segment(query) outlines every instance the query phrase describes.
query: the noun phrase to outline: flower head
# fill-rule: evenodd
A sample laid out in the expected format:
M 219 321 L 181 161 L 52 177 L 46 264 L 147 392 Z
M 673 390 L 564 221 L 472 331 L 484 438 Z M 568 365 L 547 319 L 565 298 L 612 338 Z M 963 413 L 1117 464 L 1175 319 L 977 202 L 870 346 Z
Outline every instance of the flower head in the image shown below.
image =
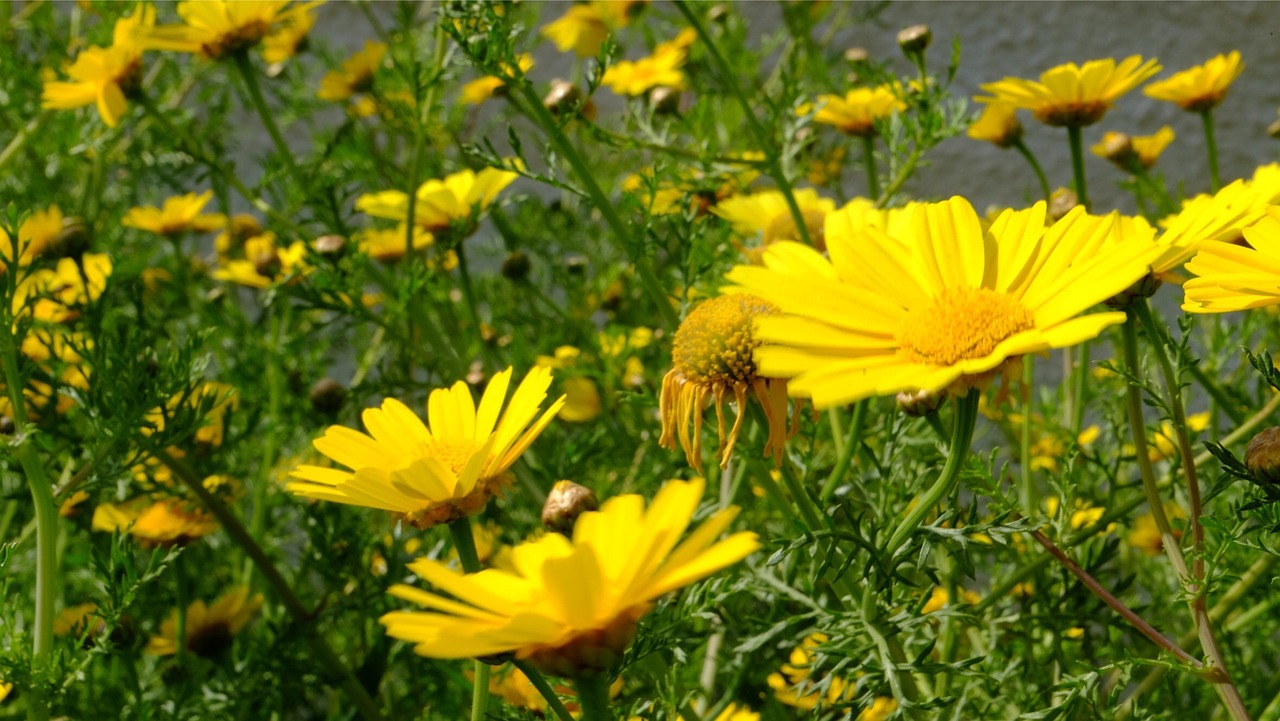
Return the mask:
M 1280 304 L 1280 206 L 1271 206 L 1264 217 L 1242 231 L 1248 246 L 1225 243 L 1206 243 L 1186 266 L 1187 270 L 1197 276 L 1184 283 L 1185 299 L 1182 308 L 1190 313 L 1223 313 Z
M 29 215 L 19 228 L 17 234 L 21 251 L 18 261 L 19 266 L 27 266 L 45 251 L 55 244 L 64 229 L 64 216 L 57 205 L 51 205 L 43 210 L 36 210 Z M 0 227 L 0 272 L 13 263 L 15 250 L 12 238 Z
M 676 40 L 659 44 L 652 55 L 633 61 L 624 60 L 613 63 L 604 74 L 602 83 L 618 94 L 634 97 L 660 87 L 682 90 L 686 87 L 687 81 L 682 70 L 687 54 L 687 49 L 696 35 L 692 29 L 685 29 Z
M 560 52 L 572 50 L 578 57 L 593 57 L 599 54 L 601 46 L 612 30 L 626 26 L 636 7 L 642 5 L 644 1 L 630 0 L 593 0 L 587 3 L 570 5 L 563 16 L 541 28 L 541 34 L 552 41 Z
M 202 214 L 203 209 L 214 196 L 211 190 L 198 195 L 191 193 L 166 199 L 160 209 L 150 205 L 131 208 L 121 221 L 121 225 L 136 228 L 168 237 L 178 236 L 188 232 L 209 232 L 223 227 L 226 222 L 225 216 L 218 214 Z
M 306 264 L 307 244 L 299 239 L 285 248 L 279 247 L 274 233 L 267 232 L 246 240 L 243 247 L 244 258 L 222 257 L 219 266 L 211 275 L 212 279 L 232 282 L 237 284 L 259 289 L 265 289 L 276 283 L 304 274 L 310 270 Z
M 993 95 L 977 99 L 982 102 L 1001 100 L 1020 108 L 1031 110 L 1038 120 L 1052 126 L 1088 126 L 1100 120 L 1115 100 L 1159 72 L 1161 66 L 1154 60 L 1145 61 L 1135 54 L 1118 63 L 1113 59 L 1092 60 L 1081 66 L 1071 63 L 1056 66 L 1041 74 L 1039 81 L 1008 77 L 998 82 L 982 85 L 981 89 Z
M 817 109 L 813 116 L 813 122 L 834 126 L 846 134 L 859 137 L 875 133 L 875 122 L 889 117 L 895 112 L 903 110 L 907 107 L 898 96 L 894 88 L 888 84 L 872 88 L 864 87 L 851 89 L 843 96 L 828 94 L 817 97 Z M 808 114 L 811 108 L 806 105 L 800 109 L 802 115 Z
M 1154 134 L 1147 136 L 1132 136 L 1116 131 L 1107 131 L 1099 143 L 1091 147 L 1091 151 L 1098 156 L 1111 161 L 1123 170 L 1130 170 L 1130 163 L 1136 163 L 1143 169 L 1152 167 L 1166 148 L 1175 138 L 1174 131 L 1168 126 L 1164 126 Z
M 489 167 L 477 172 L 466 170 L 452 174 L 441 180 L 434 179 L 426 181 L 416 192 L 415 224 L 431 232 L 444 231 L 457 221 L 467 221 L 494 202 L 498 193 L 520 176 L 514 172 Z M 406 193 L 395 189 L 360 196 L 356 202 L 356 209 L 371 216 L 403 222 L 408 222 L 409 199 Z
M 263 603 L 263 596 L 259 594 L 250 595 L 248 587 L 235 587 L 208 606 L 203 600 L 197 600 L 188 606 L 186 617 L 186 651 L 204 658 L 216 658 L 229 649 L 235 635 L 246 626 Z M 159 633 L 151 638 L 145 650 L 150 654 L 163 656 L 176 654 L 178 649 L 177 632 L 177 611 L 168 616 L 162 624 Z
M 562 397 L 538 416 L 552 378 L 548 370 L 533 368 L 515 391 L 504 413 L 502 408 L 513 372 L 510 368 L 492 377 L 477 409 L 468 386 L 460 381 L 449 389 L 434 389 L 428 400 L 428 426 L 400 401 L 387 398 L 379 409 L 367 409 L 362 416 L 369 435 L 341 426 L 332 426 L 313 444 L 321 453 L 352 470 L 303 465 L 293 471 L 288 490 L 300 496 L 392 511 L 420 529 L 472 515 L 511 482 L 507 470 L 549 423 L 565 401 Z
M 780 672 L 768 675 L 767 682 L 776 697 L 783 704 L 808 711 L 812 711 L 820 706 L 824 707 L 852 700 L 854 688 L 843 678 L 837 676 L 815 679 L 812 668 L 816 660 L 816 653 L 829 639 L 824 633 L 809 634 L 790 654 L 789 663 L 782 665 Z
M 328 72 L 322 79 L 317 96 L 320 100 L 333 101 L 345 100 L 372 87 L 374 76 L 388 49 L 385 43 L 366 39 L 363 49 L 344 61 L 339 69 Z
M 358 237 L 358 247 L 361 252 L 372 258 L 385 263 L 393 263 L 403 259 L 406 253 L 407 226 L 402 223 L 394 228 L 386 229 L 378 229 L 372 228 L 362 231 Z M 431 246 L 434 242 L 434 236 L 420 227 L 416 227 L 413 236 L 412 246 L 415 251 Z
M 176 545 L 185 545 L 219 529 L 219 523 L 205 512 L 179 499 L 171 498 L 151 503 L 101 504 L 95 508 L 92 523 L 93 530 L 112 532 L 126 531 L 145 545 L 166 547 Z
M 702 498 L 704 481 L 668 481 L 647 507 L 639 494 L 609 498 L 598 511 L 581 514 L 570 539 L 553 532 L 512 549 L 513 569 L 488 569 L 466 576 L 437 561 L 421 559 L 410 565 L 411 571 L 453 599 L 405 585 L 393 586 L 391 594 L 426 607 L 427 611 L 391 612 L 380 619 L 390 636 L 414 643 L 417 654 L 439 658 L 465 658 L 512 652 L 548 673 L 564 676 L 605 671 L 614 666 L 633 636 L 638 622 L 659 597 L 697 581 L 745 558 L 760 546 L 755 533 L 741 532 L 720 538 L 737 513 L 735 506 L 716 513 L 678 545 Z
M 981 115 L 967 130 L 968 137 L 993 143 L 1000 148 L 1009 148 L 1019 141 L 1023 134 L 1023 129 L 1017 117 L 1016 108 L 1012 103 L 998 100 L 985 106 Z
M 478 105 L 491 98 L 505 88 L 505 81 L 499 76 L 486 76 L 466 83 L 461 89 L 460 99 L 464 104 L 473 105 Z M 526 73 L 534 67 L 534 60 L 531 54 L 525 53 L 517 57 L 517 64 L 521 74 Z
M 1220 54 L 1201 65 L 1179 72 L 1164 80 L 1151 83 L 1144 88 L 1143 93 L 1150 97 L 1175 103 L 1183 109 L 1192 112 L 1201 112 L 1211 109 L 1221 102 L 1230 86 L 1245 68 L 1238 51 L 1233 51 L 1227 55 Z
M 750 392 L 764 409 L 769 425 L 765 453 L 780 462 L 785 442 L 798 428 L 798 419 L 794 419 L 789 430 L 787 420 L 787 385 L 785 381 L 762 376 L 752 355 L 760 343 L 754 331 L 756 319 L 780 314 L 776 305 L 744 292 L 720 296 L 703 302 L 688 315 L 676 331 L 673 348 L 673 368 L 664 377 L 660 401 L 662 428 L 660 445 L 674 450 L 678 441 L 692 467 L 701 470 L 701 431 L 703 411 L 709 402 L 715 406 L 719 436 L 718 458 L 722 469 L 727 466 L 742 425 Z M 732 428 L 726 433 L 723 404 L 730 392 L 738 410 Z
M 177 5 L 177 11 L 184 23 L 137 29 L 132 35 L 134 42 L 143 49 L 193 53 L 207 59 L 219 59 L 255 46 L 279 27 L 295 21 L 295 16 L 303 14 L 322 2 L 306 2 L 289 8 L 290 0 L 184 0 Z
M 775 303 L 783 313 L 758 320 L 755 332 L 762 342 L 755 355 L 762 374 L 790 379 L 789 393 L 812 399 L 816 407 L 825 408 L 871 396 L 946 389 L 954 384 L 959 392 L 987 381 L 1008 361 L 1024 355 L 1069 346 L 1097 336 L 1106 327 L 1123 321 L 1123 313 L 1080 314 L 1143 277 L 1156 250 L 1133 246 L 1100 258 L 1097 251 L 1112 233 L 1115 218 L 1090 216 L 1078 208 L 1046 230 L 1044 202 L 1022 211 L 1004 211 L 985 232 L 972 206 L 962 198 L 922 205 L 914 211 L 910 231 L 893 237 L 871 226 L 851 235 L 828 238 L 829 259 L 797 243 L 781 243 L 765 252 L 765 267 L 738 266 L 727 277 L 740 289 Z
M 783 240 L 797 241 L 801 239 L 795 220 L 785 197 L 780 191 L 772 190 L 728 198 L 720 202 L 711 211 L 730 222 L 735 233 L 740 237 L 746 239 L 760 234 L 764 247 Z M 799 208 L 810 239 L 819 250 L 825 248 L 824 225 L 827 215 L 835 209 L 835 202 L 831 199 L 820 197 L 815 189 L 805 188 L 794 191 L 793 195 Z
M 264 61 L 274 64 L 283 63 L 306 49 L 310 32 L 316 21 L 312 6 L 306 6 L 291 15 L 277 26 L 263 41 L 262 53 Z
M 151 29 L 155 21 L 155 9 L 149 4 L 140 4 L 132 14 L 117 21 L 113 31 L 113 45 L 108 48 L 92 46 L 83 51 L 66 71 L 71 80 L 46 82 L 43 90 L 42 105 L 43 109 L 70 109 L 96 104 L 100 118 L 110 127 L 115 127 L 127 109 L 126 99 L 137 91 L 141 76 L 141 58 L 143 49 L 133 41 L 134 33 Z

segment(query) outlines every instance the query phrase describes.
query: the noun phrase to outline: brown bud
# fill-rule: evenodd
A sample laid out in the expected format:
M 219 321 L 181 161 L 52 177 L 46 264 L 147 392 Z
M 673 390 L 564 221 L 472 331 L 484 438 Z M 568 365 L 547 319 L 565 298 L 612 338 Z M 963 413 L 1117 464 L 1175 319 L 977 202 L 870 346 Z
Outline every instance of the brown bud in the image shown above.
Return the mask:
M 1125 309 L 1132 305 L 1135 300 L 1152 297 L 1157 290 L 1162 286 L 1163 282 L 1154 273 L 1148 273 L 1137 281 L 1127 289 L 1116 295 L 1104 301 L 1105 306 L 1116 309 Z
M 518 282 L 527 278 L 531 268 L 531 262 L 529 256 L 525 253 L 520 251 L 516 251 L 509 254 L 502 264 L 501 269 L 501 274 L 507 279 Z
M 283 265 L 278 253 L 274 251 L 258 254 L 252 261 L 257 274 L 266 278 L 274 278 L 281 270 Z
M 545 528 L 566 535 L 571 535 L 577 519 L 582 513 L 598 510 L 598 500 L 591 489 L 568 480 L 561 480 L 556 483 L 548 495 L 542 511 L 541 519 Z
M 730 15 L 728 5 L 722 3 L 712 6 L 707 13 L 707 19 L 714 23 L 723 23 L 727 21 Z
M 1280 139 L 1280 120 L 1276 120 L 1267 127 L 1267 132 L 1270 137 Z
M 1048 205 L 1048 216 L 1050 220 L 1055 222 L 1065 216 L 1070 210 L 1080 204 L 1076 193 L 1071 190 L 1064 188 L 1059 188 L 1051 194 Z
M 896 399 L 898 407 L 905 415 L 913 417 L 922 417 L 937 410 L 947 398 L 947 392 L 944 390 L 933 392 L 921 390 L 914 392 L 899 392 Z
M 319 254 L 328 258 L 337 259 L 343 256 L 347 248 L 347 244 L 346 240 L 343 236 L 335 234 L 327 234 L 316 238 L 313 242 L 313 248 Z
M 262 233 L 263 229 L 257 218 L 248 214 L 235 214 L 230 219 L 226 230 L 230 244 L 229 248 L 220 250 L 224 252 L 229 252 L 243 245 L 246 240 Z
M 347 389 L 338 381 L 330 377 L 325 377 L 316 382 L 309 391 L 309 399 L 313 409 L 322 414 L 329 416 L 336 415 L 341 409 L 347 398 Z
M 860 64 L 869 61 L 869 53 L 865 48 L 859 47 L 850 47 L 844 53 L 844 57 L 845 61 L 854 64 Z
M 543 100 L 544 107 L 557 116 L 566 113 L 572 112 L 577 108 L 587 119 L 595 119 L 595 107 L 590 98 L 586 98 L 580 88 L 574 83 L 561 79 L 552 80 L 551 89 Z
M 16 432 L 16 426 L 14 421 L 11 417 L 7 416 L 0 416 L 0 434 L 5 435 L 14 435 Z
M 565 268 L 571 275 L 580 276 L 585 274 L 588 266 L 588 259 L 584 256 L 575 254 L 565 257 L 563 262 Z
M 652 89 L 649 93 L 649 103 L 651 111 L 656 115 L 678 116 L 683 95 L 679 89 L 663 86 Z
M 1126 133 L 1115 131 L 1106 132 L 1100 144 L 1101 156 L 1124 170 L 1129 170 L 1131 163 L 1139 162 L 1139 157 L 1133 146 L 1131 137 Z
M 906 55 L 910 56 L 919 54 L 924 52 L 930 44 L 932 39 L 932 32 L 928 25 L 918 24 L 906 28 L 900 31 L 897 36 L 898 45 Z
M 68 216 L 63 218 L 62 229 L 56 237 L 50 250 L 50 254 L 59 257 L 79 258 L 90 249 L 92 237 L 90 229 L 82 218 L 75 216 Z
M 1261 484 L 1275 484 L 1280 483 L 1280 427 L 1271 427 L 1259 433 L 1252 438 L 1247 447 L 1244 460 L 1246 466 L 1257 482 Z

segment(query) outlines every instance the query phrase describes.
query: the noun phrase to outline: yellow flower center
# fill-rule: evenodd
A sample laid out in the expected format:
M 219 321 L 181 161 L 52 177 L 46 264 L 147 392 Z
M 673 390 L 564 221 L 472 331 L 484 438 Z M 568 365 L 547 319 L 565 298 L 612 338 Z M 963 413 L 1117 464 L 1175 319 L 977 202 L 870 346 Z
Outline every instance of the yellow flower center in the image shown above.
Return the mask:
M 778 315 L 781 311 L 773 304 L 748 294 L 730 294 L 711 299 L 701 304 L 690 313 L 676 331 L 673 349 L 673 362 L 676 369 L 690 382 L 708 385 L 750 384 L 757 378 L 757 369 L 752 353 L 761 343 L 754 338 L 753 323 L 757 317 Z
M 793 215 L 788 211 L 784 211 L 770 219 L 763 232 L 763 241 L 765 245 L 784 240 L 801 241 Z M 815 247 L 819 250 L 825 250 L 825 241 L 824 230 L 826 213 L 818 209 L 812 208 L 802 208 L 801 213 L 810 239 Z
M 475 454 L 480 448 L 479 444 L 469 439 L 437 439 L 419 444 L 419 458 L 434 458 L 456 475 L 460 474 Z
M 897 336 L 904 354 L 913 361 L 934 366 L 949 366 L 958 362 L 987 356 L 1003 341 L 1018 333 L 1035 327 L 1032 314 L 1013 297 L 985 288 L 949 288 L 938 295 L 930 306 L 916 310 L 909 317 L 905 330 Z

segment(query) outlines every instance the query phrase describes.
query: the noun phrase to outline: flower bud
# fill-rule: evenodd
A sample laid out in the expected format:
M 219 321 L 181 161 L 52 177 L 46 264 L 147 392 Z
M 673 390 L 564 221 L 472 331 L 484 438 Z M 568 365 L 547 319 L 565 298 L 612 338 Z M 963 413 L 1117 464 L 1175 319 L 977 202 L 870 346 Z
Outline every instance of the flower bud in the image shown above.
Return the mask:
M 578 254 L 566 256 L 563 261 L 564 266 L 570 275 L 580 276 L 585 274 L 588 266 L 588 261 L 586 257 Z
M 1124 170 L 1128 170 L 1131 163 L 1138 161 L 1138 155 L 1133 145 L 1131 137 L 1126 133 L 1115 131 L 1108 131 L 1098 145 L 1094 147 L 1095 153 Z
M 277 251 L 272 251 L 259 254 L 252 259 L 255 271 L 259 275 L 265 278 L 273 278 L 283 269 L 283 264 Z
M 334 416 L 340 411 L 347 398 L 347 389 L 336 380 L 330 377 L 325 377 L 316 382 L 310 389 L 309 398 L 313 409 L 322 414 L 329 416 Z
M 13 436 L 16 432 L 16 426 L 14 420 L 10 417 L 6 415 L 0 417 L 0 435 L 6 435 Z
M 90 229 L 82 218 L 75 216 L 68 216 L 63 218 L 62 229 L 55 238 L 49 254 L 59 257 L 79 258 L 90 249 L 92 237 Z
M 1267 127 L 1267 132 L 1270 137 L 1280 139 L 1280 120 L 1276 120 Z
M 556 483 L 548 495 L 542 511 L 541 519 L 545 528 L 567 536 L 571 535 L 577 519 L 582 513 L 598 510 L 598 501 L 593 491 L 586 487 L 567 480 L 561 480 Z
M 502 264 L 501 269 L 501 274 L 507 279 L 518 282 L 524 280 L 528 277 L 531 267 L 531 262 L 529 256 L 525 253 L 520 251 L 516 251 L 509 254 Z
M 914 392 L 899 392 L 896 397 L 898 408 L 906 415 L 912 417 L 922 417 L 937 410 L 947 398 L 946 390 L 932 392 L 922 390 Z
M 907 56 L 913 56 L 923 53 L 931 43 L 932 33 L 928 25 L 918 24 L 906 28 L 899 32 L 897 36 L 898 45 Z
M 683 95 L 680 90 L 665 86 L 658 86 L 649 92 L 649 103 L 651 111 L 656 115 L 667 116 L 679 116 L 680 108 Z
M 554 115 L 558 116 L 578 109 L 587 120 L 593 120 L 596 116 L 596 109 L 592 100 L 584 95 L 580 88 L 574 83 L 561 79 L 552 80 L 551 89 L 543 100 L 543 105 Z
M 1048 205 L 1048 216 L 1051 221 L 1055 222 L 1063 217 L 1072 209 L 1080 204 L 1076 193 L 1071 190 L 1064 188 L 1059 188 L 1051 194 Z
M 313 242 L 313 249 L 319 254 L 328 258 L 336 260 L 344 255 L 347 248 L 347 244 L 346 240 L 343 236 L 335 234 L 327 234 L 316 238 Z
M 846 50 L 843 55 L 845 61 L 852 64 L 860 64 L 869 61 L 869 53 L 864 47 L 851 47 Z
M 1244 460 L 1246 466 L 1256 481 L 1260 484 L 1275 484 L 1280 483 L 1280 427 L 1271 427 L 1259 433 L 1252 438 L 1247 447 Z

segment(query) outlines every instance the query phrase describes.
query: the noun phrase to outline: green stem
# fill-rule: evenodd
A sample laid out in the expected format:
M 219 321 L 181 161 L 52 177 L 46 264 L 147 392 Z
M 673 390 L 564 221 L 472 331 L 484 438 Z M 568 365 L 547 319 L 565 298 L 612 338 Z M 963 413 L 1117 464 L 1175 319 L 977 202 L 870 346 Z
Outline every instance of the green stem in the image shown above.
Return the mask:
M 612 721 L 613 715 L 610 706 L 608 678 L 602 675 L 591 675 L 574 679 L 574 686 L 577 692 L 582 713 L 581 717 L 582 721 Z
M 1080 126 L 1072 125 L 1067 127 L 1072 161 L 1074 185 L 1079 203 L 1085 207 L 1086 211 L 1090 210 L 1085 177 L 1084 160 L 1081 130 Z
M 1022 388 L 1022 411 L 1023 421 L 1020 430 L 1020 468 L 1023 508 L 1024 515 L 1029 518 L 1034 518 L 1036 514 L 1036 496 L 1031 464 L 1031 441 L 1032 385 L 1034 378 L 1034 356 L 1028 355 L 1023 357 Z
M 508 83 L 521 97 L 526 111 L 547 135 L 560 154 L 569 164 L 593 203 L 631 259 L 642 286 L 650 297 L 668 328 L 673 329 L 679 325 L 679 318 L 669 299 L 668 294 L 655 272 L 640 242 L 632 236 L 629 227 L 618 214 L 615 207 L 594 177 L 590 166 L 580 154 L 542 102 L 528 80 L 522 77 L 514 78 Z
M 187 651 L 187 608 L 189 601 L 189 592 L 184 567 L 183 558 L 184 552 L 179 552 L 174 558 L 172 567 L 175 579 L 175 594 L 176 600 L 175 619 L 175 630 L 176 662 L 178 666 L 184 665 Z
M 1036 176 L 1040 186 L 1043 197 L 1046 203 L 1050 200 L 1052 193 L 1051 187 L 1041 166 L 1034 155 L 1020 138 L 1013 143 L 1012 147 L 1028 162 Z
M 11 140 L 0 153 L 0 169 L 2 169 L 23 146 L 28 138 L 39 131 L 47 120 L 51 117 L 54 111 L 46 110 L 29 121 Z
M 1069 428 L 1073 436 L 1078 436 L 1083 426 L 1084 413 L 1086 405 L 1085 400 L 1089 372 L 1090 354 L 1090 341 L 1086 340 L 1078 346 L 1079 352 L 1078 361 L 1075 368 L 1075 374 L 1072 380 L 1072 412 Z
M 855 404 L 849 433 L 838 453 L 836 463 L 821 490 L 819 497 L 820 502 L 825 504 L 831 497 L 839 486 L 852 463 L 852 459 L 860 447 L 870 404 L 870 399 L 862 399 Z
M 899 665 L 899 661 L 905 661 L 905 656 L 900 647 L 896 647 L 890 643 L 886 634 L 880 625 L 880 610 L 874 587 L 868 580 L 863 592 L 861 610 L 865 630 L 875 645 L 892 695 L 899 705 L 910 713 L 911 705 L 917 698 L 917 690 L 913 684 L 903 683 L 906 673 Z M 899 653 L 894 653 L 895 647 Z
M 866 170 L 868 185 L 868 197 L 873 201 L 879 201 L 879 181 L 874 152 L 874 142 L 875 134 L 871 131 L 862 136 L 864 164 Z
M 232 539 L 252 560 L 279 600 L 302 630 L 302 634 L 310 644 L 319 662 L 331 676 L 337 678 L 362 718 L 368 721 L 376 721 L 382 717 L 376 703 L 353 673 L 345 665 L 320 633 L 309 630 L 316 617 L 304 606 L 280 571 L 234 513 L 218 498 L 203 486 L 200 478 L 181 460 L 162 450 L 156 450 L 155 455 L 187 488 L 218 521 Z
M 448 527 L 463 570 L 467 573 L 478 573 L 481 569 L 470 519 L 464 516 L 449 523 Z M 490 665 L 476 658 L 474 662 L 474 684 L 470 720 L 475 721 L 483 721 L 486 713 L 489 695 L 489 680 L 491 673 Z
M 813 244 L 802 212 L 795 198 L 792 186 L 784 171 L 775 142 L 757 116 L 750 101 L 737 81 L 737 76 L 730 67 L 699 17 L 688 5 L 687 0 L 675 0 L 676 7 L 694 29 L 716 68 L 721 81 L 738 102 L 746 119 L 748 129 L 754 137 L 757 147 L 764 150 L 768 165 L 769 174 L 784 197 L 796 228 L 800 241 L 807 245 Z
M 1219 165 L 1212 108 L 1208 108 L 1200 112 L 1205 139 L 1211 183 L 1211 191 L 1215 193 L 1221 188 Z
M 572 716 L 563 703 L 559 696 L 546 680 L 541 673 L 526 660 L 513 659 L 512 664 L 525 675 L 546 701 L 549 707 L 555 714 L 560 721 L 574 721 Z
M 972 388 L 964 397 L 955 399 L 952 428 L 947 460 L 937 481 L 917 500 L 916 504 L 903 519 L 890 537 L 884 553 L 885 557 L 892 558 L 918 528 L 923 520 L 941 500 L 951 493 L 959 479 L 960 471 L 968 455 L 975 427 L 981 393 Z
M 21 466 L 31 493 L 35 516 L 37 544 L 36 558 L 35 613 L 32 662 L 35 668 L 44 671 L 52 656 L 55 590 L 57 586 L 58 564 L 57 546 L 58 518 L 52 495 L 53 487 L 35 447 L 34 439 L 28 435 L 36 429 L 30 428 L 22 390 L 25 385 L 17 363 L 17 339 L 9 334 L 3 345 L 4 376 L 14 417 L 15 435 L 10 446 L 11 452 Z M 35 684 L 28 705 L 28 721 L 44 721 L 50 717 L 51 700 L 43 684 Z M 14 247 L 14 257 L 20 256 L 22 248 Z
M 236 67 L 245 85 L 253 105 L 278 152 L 282 156 L 295 183 L 304 191 L 309 186 L 278 126 L 262 92 L 257 76 L 247 51 L 241 51 L 233 54 Z
M 914 171 L 923 153 L 923 149 L 916 147 L 911 152 L 907 159 L 899 169 L 881 195 L 880 199 L 876 202 L 877 207 L 882 208 L 898 193 Z
M 262 455 L 260 459 L 259 475 L 253 495 L 253 508 L 250 523 L 250 533 L 255 538 L 262 538 L 266 529 L 268 494 L 273 485 L 272 474 L 276 459 L 277 429 L 288 426 L 282 418 L 283 396 L 284 391 L 280 365 L 282 360 L 278 354 L 283 347 L 290 308 L 288 298 L 281 298 L 282 311 L 272 313 L 270 321 L 271 346 L 265 358 L 265 378 L 268 390 L 267 427 L 262 434 Z M 250 578 L 252 564 L 246 559 L 244 574 L 246 586 Z

